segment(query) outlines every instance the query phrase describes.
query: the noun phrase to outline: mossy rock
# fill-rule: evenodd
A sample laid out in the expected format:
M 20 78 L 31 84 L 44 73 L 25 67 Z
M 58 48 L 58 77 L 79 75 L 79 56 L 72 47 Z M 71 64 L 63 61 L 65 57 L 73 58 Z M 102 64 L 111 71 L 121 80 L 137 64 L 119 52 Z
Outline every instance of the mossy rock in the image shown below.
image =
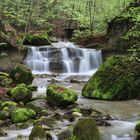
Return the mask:
M 20 65 L 18 66 L 11 71 L 10 75 L 14 81 L 15 81 L 20 84 L 21 83 L 25 83 L 26 85 L 30 85 L 32 82 L 34 78 L 33 74 L 32 73 L 31 69 L 24 65 Z
M 26 103 L 27 103 L 31 100 L 32 96 L 32 91 L 31 91 L 27 88 L 23 86 L 19 85 L 17 87 L 13 88 L 11 92 L 12 96 L 12 98 L 17 102 L 21 102 L 19 101 Z
M 23 44 L 26 45 L 38 46 L 49 45 L 51 44 L 49 39 L 48 35 L 27 35 L 25 39 L 24 40 Z
M 104 64 L 100 66 L 98 70 L 89 80 L 85 85 L 82 90 L 82 94 L 84 97 L 91 98 L 107 100 L 121 100 L 134 99 L 138 97 L 140 92 L 140 65 L 139 63 L 135 63 L 131 61 L 126 57 L 122 56 L 112 56 L 114 57 L 110 57 Z
M 43 125 L 45 125 L 51 128 L 54 128 L 52 127 L 56 126 L 57 123 L 56 123 L 55 119 L 44 117 L 46 116 L 43 116 L 37 120 L 34 121 L 34 126 Z
M 11 114 L 11 119 L 13 123 L 21 123 L 26 121 L 30 119 L 34 119 L 36 117 L 36 113 L 31 109 L 23 108 L 19 108 L 21 109 L 14 110 Z
M 0 73 L 0 86 L 3 87 L 8 87 L 12 84 L 12 80 L 9 76 L 9 74 L 1 72 Z
M 12 108 L 17 106 L 18 104 L 15 102 L 11 101 L 7 101 L 2 103 L 1 102 L 0 108 L 2 109 L 6 107 L 10 108 L 9 107 L 11 108 L 12 106 Z
M 32 91 L 37 91 L 38 87 L 34 85 L 28 85 L 27 88 Z
M 80 119 L 76 125 L 73 131 L 73 134 L 70 140 L 100 140 L 100 134 L 97 126 L 95 121 L 93 120 L 95 119 L 89 118 L 83 118 L 85 119 Z
M 47 100 L 50 105 L 55 106 L 59 106 L 63 107 L 73 104 L 77 101 L 78 97 L 77 93 L 74 91 L 70 89 L 60 86 L 52 84 L 50 84 L 47 89 Z
M 1 112 L 0 110 L 0 120 L 5 120 L 10 118 L 10 113 L 7 111 L 2 110 Z
M 46 139 L 46 135 L 45 132 L 41 126 L 34 126 L 29 136 L 29 140 L 43 139 L 45 140 Z

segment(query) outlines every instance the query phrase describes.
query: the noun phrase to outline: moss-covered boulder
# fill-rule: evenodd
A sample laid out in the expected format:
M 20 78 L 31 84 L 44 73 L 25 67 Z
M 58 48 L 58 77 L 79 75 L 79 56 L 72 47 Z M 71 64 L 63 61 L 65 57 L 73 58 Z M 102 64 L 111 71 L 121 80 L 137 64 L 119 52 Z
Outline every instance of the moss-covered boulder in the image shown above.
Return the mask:
M 70 140 L 100 140 L 100 136 L 98 128 L 95 121 L 93 120 L 95 119 L 90 118 L 86 118 L 84 119 L 80 119 L 76 125 L 73 131 L 73 134 Z
M 24 40 L 23 44 L 26 45 L 38 46 L 49 45 L 50 45 L 50 41 L 48 35 L 46 34 L 44 35 L 27 35 L 25 39 Z
M 112 56 L 114 57 L 110 57 L 104 64 L 100 66 L 98 70 L 89 80 L 85 85 L 82 90 L 82 94 L 84 97 L 91 98 L 109 100 L 122 100 L 133 99 L 138 97 L 140 93 L 140 64 L 135 62 L 129 61 L 130 60 L 126 57 L 120 56 Z
M 75 91 L 74 91 L 70 89 L 68 89 L 64 87 L 52 84 L 50 84 L 47 89 L 47 100 L 50 105 L 55 106 L 60 106 L 64 107 L 75 103 L 78 97 L 78 96 Z
M 22 102 L 27 103 L 31 100 L 32 96 L 32 91 L 25 87 L 21 85 L 20 85 L 16 86 L 16 87 L 12 89 L 11 94 L 13 99 L 17 102 Z
M 30 70 L 27 66 L 23 65 L 20 65 L 18 66 L 11 71 L 10 75 L 14 81 L 16 81 L 18 83 L 24 83 L 28 85 L 31 84 L 34 78 L 33 73 L 32 75 L 31 68 Z
M 9 75 L 9 74 L 2 72 L 0 72 L 0 86 L 3 87 L 8 87 L 12 84 L 12 80 Z
M 44 129 L 40 126 L 34 126 L 29 136 L 29 140 L 43 139 L 45 140 L 46 139 L 46 135 Z
M 17 103 L 12 101 L 6 101 L 2 103 L 1 102 L 0 109 L 6 108 L 4 107 L 9 107 L 7 108 L 11 107 L 12 107 L 12 108 L 17 106 Z
M 11 119 L 13 123 L 19 123 L 24 122 L 30 119 L 34 119 L 36 117 L 36 113 L 31 109 L 23 108 L 19 108 L 21 109 L 14 110 L 11 114 Z

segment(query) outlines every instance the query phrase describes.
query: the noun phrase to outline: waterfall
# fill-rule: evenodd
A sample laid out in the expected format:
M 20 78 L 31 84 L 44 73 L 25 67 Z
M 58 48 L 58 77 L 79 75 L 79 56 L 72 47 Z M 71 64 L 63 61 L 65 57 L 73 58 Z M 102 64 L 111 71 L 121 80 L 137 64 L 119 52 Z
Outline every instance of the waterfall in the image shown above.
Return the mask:
M 80 48 L 72 43 L 68 42 L 59 42 L 57 43 L 52 43 L 52 45 L 48 46 L 43 46 L 39 47 L 31 46 L 28 47 L 28 53 L 24 61 L 25 64 L 31 68 L 34 74 L 49 74 L 56 73 L 75 74 L 73 73 L 80 74 L 87 74 L 95 72 L 102 62 L 102 57 L 101 52 L 100 50 L 90 49 L 84 49 Z

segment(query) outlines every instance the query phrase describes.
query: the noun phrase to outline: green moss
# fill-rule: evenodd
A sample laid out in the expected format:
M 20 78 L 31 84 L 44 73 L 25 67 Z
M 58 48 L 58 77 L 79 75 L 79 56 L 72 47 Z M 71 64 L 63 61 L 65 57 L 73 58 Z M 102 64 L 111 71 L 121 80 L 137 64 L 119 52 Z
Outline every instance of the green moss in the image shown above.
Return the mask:
M 0 86 L 3 87 L 9 87 L 12 83 L 12 79 L 9 77 L 2 75 L 0 75 Z
M 30 135 L 29 136 L 29 140 L 41 139 L 45 139 L 46 135 L 45 132 L 41 126 L 34 126 Z
M 13 107 L 17 106 L 17 103 L 16 103 L 12 101 L 5 101 L 7 102 L 3 102 L 0 107 L 1 107 L 1 109 L 5 108 L 6 107 Z
M 34 78 L 33 73 L 32 75 L 31 68 L 30 70 L 27 66 L 23 65 L 20 65 L 18 66 L 14 69 L 12 70 L 10 76 L 11 74 L 12 79 L 16 81 L 18 83 L 25 83 L 27 85 L 31 84 Z
M 26 87 L 28 88 L 28 89 L 32 91 L 37 91 L 37 86 L 31 85 L 30 85 Z
M 46 45 L 50 45 L 50 41 L 48 35 L 46 34 L 44 35 L 27 35 L 24 41 L 24 44 L 27 45 L 40 46 Z
M 91 118 L 87 118 L 79 120 L 75 127 L 73 131 L 73 136 L 72 134 L 71 140 L 99 140 L 100 138 L 99 130 L 98 129 L 95 121 Z
M 4 76 L 9 77 L 10 75 L 9 74 L 4 72 L 0 72 L 0 76 Z
M 19 108 L 21 109 L 14 110 L 11 114 L 11 118 L 12 122 L 17 123 L 25 122 L 26 121 L 30 119 L 34 119 L 36 117 L 36 113 L 31 109 L 23 108 Z
M 18 87 L 13 88 L 11 92 L 12 96 L 13 99 L 18 102 L 23 101 L 21 102 L 27 103 L 31 100 L 32 96 L 32 92 L 28 89 L 26 87 L 22 87 L 20 84 L 20 86 L 16 86 Z
M 47 92 L 47 99 L 48 103 L 54 106 L 62 106 L 64 107 L 75 103 L 78 97 L 75 91 L 74 91 L 70 89 L 64 88 L 66 87 L 59 86 L 52 84 L 51 83 L 48 87 Z
M 128 58 L 121 56 L 114 56 L 110 58 L 102 65 L 101 65 L 97 72 L 93 75 L 85 85 L 82 90 L 82 94 L 84 97 L 91 98 L 109 100 L 124 100 L 137 98 L 140 91 L 140 69 L 140 65 L 138 64 L 134 64 L 134 62 L 130 62 L 128 59 Z

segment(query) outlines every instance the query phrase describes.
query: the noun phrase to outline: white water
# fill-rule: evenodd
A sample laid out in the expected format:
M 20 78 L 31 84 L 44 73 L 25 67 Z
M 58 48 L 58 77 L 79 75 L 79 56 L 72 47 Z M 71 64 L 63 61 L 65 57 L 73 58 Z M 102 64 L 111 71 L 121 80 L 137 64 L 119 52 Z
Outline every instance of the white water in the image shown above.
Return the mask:
M 26 65 L 30 67 L 32 70 L 34 74 L 50 74 L 54 73 L 69 74 L 76 74 L 89 75 L 93 74 L 102 63 L 102 57 L 100 49 L 99 51 L 92 49 L 82 49 L 72 43 L 66 42 L 57 42 L 59 43 L 54 43 L 50 46 L 44 46 L 40 47 L 30 46 L 28 49 L 28 54 L 24 61 Z

